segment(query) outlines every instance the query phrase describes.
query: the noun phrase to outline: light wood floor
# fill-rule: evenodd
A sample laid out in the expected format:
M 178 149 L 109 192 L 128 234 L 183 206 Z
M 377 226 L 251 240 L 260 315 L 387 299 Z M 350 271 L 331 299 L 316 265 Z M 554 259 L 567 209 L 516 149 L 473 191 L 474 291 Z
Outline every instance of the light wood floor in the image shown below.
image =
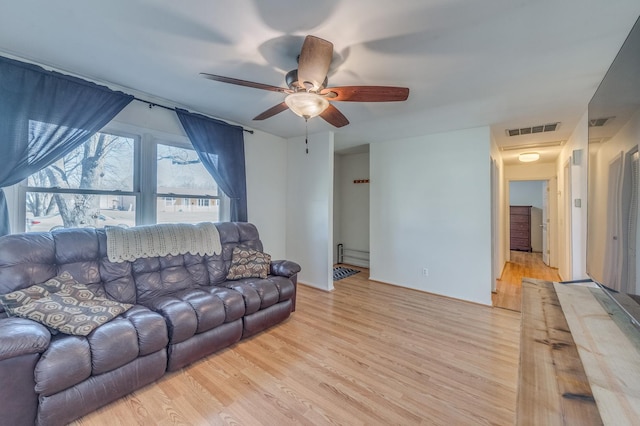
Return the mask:
M 534 253 L 515 251 L 510 251 L 511 260 L 505 265 L 501 278 L 497 280 L 496 293 L 492 295 L 493 306 L 521 312 L 521 306 L 522 278 L 526 277 L 551 281 L 561 281 L 557 268 L 550 268 L 542 262 L 542 253 Z
M 297 311 L 285 322 L 177 372 L 167 375 L 157 382 L 77 421 L 74 425 L 169 425 L 178 424 L 201 425 L 388 425 L 395 424 L 474 425 L 481 424 L 514 425 L 518 363 L 520 316 L 515 312 L 478 305 L 370 281 L 367 270 L 334 283 L 336 290 L 330 293 L 299 285 Z

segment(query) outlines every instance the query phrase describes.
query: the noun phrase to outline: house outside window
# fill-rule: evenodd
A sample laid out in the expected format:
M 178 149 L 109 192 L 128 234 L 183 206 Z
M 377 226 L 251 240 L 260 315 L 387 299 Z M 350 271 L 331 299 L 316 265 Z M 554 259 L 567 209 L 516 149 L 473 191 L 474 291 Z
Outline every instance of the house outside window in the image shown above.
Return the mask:
M 193 149 L 180 146 L 157 143 L 157 177 L 156 181 L 157 207 L 157 223 L 176 222 L 182 222 L 195 223 L 205 221 L 217 221 L 220 217 L 220 199 L 218 185 L 204 167 Z M 175 200 L 171 205 L 165 201 L 170 198 Z

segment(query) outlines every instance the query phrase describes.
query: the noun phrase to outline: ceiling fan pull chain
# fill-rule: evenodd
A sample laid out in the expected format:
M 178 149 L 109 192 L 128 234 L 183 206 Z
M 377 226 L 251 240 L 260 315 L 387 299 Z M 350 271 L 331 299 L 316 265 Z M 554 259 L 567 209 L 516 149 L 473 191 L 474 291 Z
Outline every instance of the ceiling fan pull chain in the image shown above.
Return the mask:
M 309 152 L 308 145 L 308 120 L 309 119 L 305 118 L 305 136 L 306 154 L 310 153 Z

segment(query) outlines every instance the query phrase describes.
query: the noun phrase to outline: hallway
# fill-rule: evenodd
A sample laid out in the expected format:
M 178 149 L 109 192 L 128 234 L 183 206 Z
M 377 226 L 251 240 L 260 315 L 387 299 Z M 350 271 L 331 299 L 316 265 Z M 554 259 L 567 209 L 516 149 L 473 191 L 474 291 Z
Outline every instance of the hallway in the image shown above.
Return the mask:
M 505 264 L 501 277 L 497 280 L 496 293 L 492 294 L 492 302 L 494 307 L 508 309 L 520 312 L 521 308 L 521 281 L 523 277 L 533 278 L 551 281 L 560 281 L 561 279 L 556 268 L 552 268 L 545 265 L 542 261 L 542 254 L 516 251 L 511 251 L 511 260 Z

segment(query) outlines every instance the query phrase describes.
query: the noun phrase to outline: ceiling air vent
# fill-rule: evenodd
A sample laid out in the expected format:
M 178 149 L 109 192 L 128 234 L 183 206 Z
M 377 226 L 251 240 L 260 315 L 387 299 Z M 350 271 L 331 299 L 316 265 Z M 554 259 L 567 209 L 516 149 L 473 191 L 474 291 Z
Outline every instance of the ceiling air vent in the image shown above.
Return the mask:
M 556 130 L 560 124 L 558 121 L 554 123 L 550 123 L 543 125 L 537 125 L 529 127 L 520 128 L 514 129 L 507 129 L 506 132 L 508 136 L 515 136 L 531 134 L 546 132 L 551 132 Z
M 606 118 L 601 118 L 593 119 L 589 120 L 589 127 L 601 127 L 603 126 L 615 117 L 604 117 Z

